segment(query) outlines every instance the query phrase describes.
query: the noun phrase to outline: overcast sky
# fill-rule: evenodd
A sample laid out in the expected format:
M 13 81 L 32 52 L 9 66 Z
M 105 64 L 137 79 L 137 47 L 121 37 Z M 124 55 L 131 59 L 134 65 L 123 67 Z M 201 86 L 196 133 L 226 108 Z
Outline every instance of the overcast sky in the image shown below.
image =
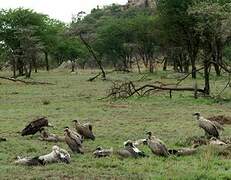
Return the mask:
M 89 13 L 91 9 L 95 8 L 98 4 L 101 7 L 105 5 L 109 5 L 113 3 L 122 4 L 126 4 L 127 0 L 0 0 L 0 9 L 4 8 L 14 8 L 21 7 L 33 9 L 37 12 L 38 12 L 50 15 L 50 17 L 58 19 L 65 22 L 70 22 L 73 14 L 77 14 L 77 12 L 82 11 Z

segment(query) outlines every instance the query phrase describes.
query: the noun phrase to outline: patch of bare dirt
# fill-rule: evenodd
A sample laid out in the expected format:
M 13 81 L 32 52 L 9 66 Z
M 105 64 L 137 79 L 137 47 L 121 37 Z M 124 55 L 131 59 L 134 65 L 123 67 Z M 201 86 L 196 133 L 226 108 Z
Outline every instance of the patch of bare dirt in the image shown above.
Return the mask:
M 215 121 L 221 124 L 222 125 L 227 124 L 231 124 L 231 117 L 226 116 L 222 115 L 218 115 L 220 116 L 213 116 L 208 118 L 208 120 L 213 121 Z

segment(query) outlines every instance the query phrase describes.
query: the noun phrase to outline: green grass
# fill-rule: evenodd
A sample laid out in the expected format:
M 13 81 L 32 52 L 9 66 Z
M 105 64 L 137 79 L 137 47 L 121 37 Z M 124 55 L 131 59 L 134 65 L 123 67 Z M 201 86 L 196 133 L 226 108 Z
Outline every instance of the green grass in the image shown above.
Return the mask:
M 97 80 L 93 82 L 86 81 L 90 76 L 94 76 L 94 71 L 87 71 L 81 71 L 77 74 L 72 74 L 66 71 L 39 72 L 38 74 L 33 74 L 32 80 L 45 81 L 56 83 L 56 85 L 28 85 L 0 80 L 0 136 L 6 137 L 9 141 L 0 143 L 0 179 L 120 179 L 231 179 L 231 166 L 230 159 L 218 155 L 208 148 L 200 146 L 199 151 L 196 155 L 185 157 L 173 157 L 165 158 L 153 156 L 147 147 L 139 147 L 151 156 L 147 158 L 137 159 L 127 159 L 123 160 L 119 159 L 115 156 L 109 158 L 99 159 L 94 159 L 91 153 L 98 145 L 108 148 L 112 147 L 116 149 L 122 148 L 125 140 L 131 139 L 133 140 L 146 137 L 145 132 L 152 131 L 155 135 L 161 139 L 170 147 L 179 147 L 180 142 L 183 142 L 187 137 L 204 135 L 204 132 L 198 128 L 196 123 L 191 114 L 196 111 L 200 111 L 205 117 L 216 115 L 224 115 L 231 116 L 231 101 L 226 101 L 218 102 L 209 98 L 200 98 L 196 100 L 192 98 L 192 93 L 186 92 L 173 93 L 173 98 L 169 100 L 169 94 L 164 92 L 144 97 L 134 97 L 124 100 L 98 100 L 106 95 L 106 91 L 111 87 L 111 81 L 105 81 Z M 51 132 L 62 135 L 64 126 L 72 126 L 72 120 L 78 117 L 82 119 L 90 118 L 89 120 L 94 126 L 94 130 L 96 137 L 96 141 L 84 141 L 85 155 L 72 155 L 72 161 L 70 165 L 62 164 L 53 164 L 42 167 L 26 167 L 13 165 L 14 159 L 17 155 L 26 156 L 30 156 L 44 154 L 50 152 L 51 148 L 54 143 L 42 142 L 37 140 L 38 136 L 30 137 L 22 137 L 17 132 L 23 129 L 26 124 L 37 116 L 47 116 L 50 122 L 55 125 L 56 129 L 50 129 Z M 167 83 L 175 83 L 180 74 L 158 72 L 153 75 L 147 75 L 146 80 L 137 84 L 151 83 L 158 80 Z M 139 80 L 142 76 L 135 73 L 114 73 L 109 75 L 109 80 Z M 217 78 L 213 77 L 212 87 L 214 96 L 225 84 L 226 77 Z M 223 136 L 231 136 L 231 126 L 225 126 L 225 131 Z M 192 86 L 192 82 L 190 78 L 183 83 L 184 86 Z M 230 88 L 224 93 L 224 97 L 231 98 Z M 66 144 L 62 143 L 57 143 L 63 148 L 69 150 Z M 203 83 L 201 76 L 198 81 L 200 88 Z M 7 76 L 8 72 L 1 72 L 0 74 Z

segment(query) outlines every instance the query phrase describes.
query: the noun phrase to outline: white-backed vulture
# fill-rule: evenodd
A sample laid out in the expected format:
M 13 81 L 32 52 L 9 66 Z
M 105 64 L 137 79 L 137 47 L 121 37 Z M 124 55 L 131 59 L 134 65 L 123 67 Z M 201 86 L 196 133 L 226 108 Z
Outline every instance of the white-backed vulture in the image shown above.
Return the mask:
M 48 119 L 45 117 L 41 117 L 43 118 L 40 118 L 31 122 L 22 130 L 21 135 L 24 136 L 29 135 L 33 135 L 39 131 L 40 131 L 41 128 L 46 126 L 48 126 L 46 127 L 51 126 L 48 122 Z
M 53 146 L 52 148 L 52 152 L 48 154 L 40 156 L 32 157 L 26 157 L 22 158 L 18 156 L 16 162 L 15 160 L 15 164 L 25 165 L 29 166 L 44 165 L 51 163 L 60 163 L 58 162 L 68 163 L 66 164 L 70 163 L 71 157 L 70 159 L 70 154 L 65 150 L 57 146 Z
M 168 150 L 169 154 L 173 155 L 180 156 L 192 155 L 196 153 L 197 149 L 193 147 L 189 148 L 185 148 L 171 149 Z
M 168 157 L 169 155 L 168 149 L 167 148 L 163 141 L 162 141 L 154 136 L 153 137 L 151 132 L 146 133 L 148 134 L 147 144 L 150 149 L 151 150 L 153 154 L 160 156 Z
M 128 141 L 132 142 L 135 147 L 142 145 L 144 145 L 145 144 L 147 140 L 145 139 L 139 139 L 135 141 L 128 140 L 124 142 L 125 145 Z
M 113 148 L 108 149 L 104 149 L 101 147 L 97 147 L 95 151 L 93 153 L 94 157 L 100 158 L 103 157 L 107 157 L 111 155 L 112 155 L 113 151 Z
M 75 124 L 75 128 L 78 133 L 84 137 L 84 139 L 90 139 L 94 141 L 95 139 L 95 135 L 93 133 L 93 126 L 89 123 L 82 124 L 77 120 L 73 120 L 73 121 Z
M 208 120 L 201 116 L 199 112 L 195 113 L 194 112 L 193 116 L 196 116 L 196 120 L 198 121 L 198 126 L 204 130 L 205 131 L 205 135 L 210 137 L 214 137 L 219 138 L 219 133 L 217 128 L 215 124 L 212 122 Z
M 32 166 L 45 165 L 45 162 L 44 161 L 39 159 L 39 156 L 35 157 L 23 157 L 23 158 L 19 156 L 17 156 L 17 160 L 13 163 L 20 165 Z
M 66 128 L 64 129 L 65 141 L 69 147 L 72 151 L 72 152 L 76 153 L 80 153 L 82 154 L 84 153 L 82 147 L 82 141 L 79 136 L 78 136 L 74 133 L 68 128 Z
M 217 145 L 221 146 L 228 145 L 226 143 L 220 140 L 215 138 L 216 137 L 212 137 L 209 141 L 209 144 L 213 145 Z
M 69 162 L 70 164 L 70 155 L 66 150 L 62 149 L 56 145 L 52 147 L 52 152 L 48 154 L 40 156 L 39 155 L 39 160 L 43 161 L 46 164 L 52 163 L 63 162 L 68 164 Z
M 121 157 L 125 158 L 130 157 L 136 158 L 141 157 L 145 157 L 146 155 L 136 147 L 133 145 L 132 141 L 128 141 L 124 143 L 124 149 L 117 151 L 117 154 Z

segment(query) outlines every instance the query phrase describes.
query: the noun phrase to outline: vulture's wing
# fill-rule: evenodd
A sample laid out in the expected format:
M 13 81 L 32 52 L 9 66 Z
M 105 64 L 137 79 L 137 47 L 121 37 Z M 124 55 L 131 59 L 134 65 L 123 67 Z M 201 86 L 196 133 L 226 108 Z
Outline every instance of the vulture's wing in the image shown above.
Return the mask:
M 124 149 L 122 150 L 120 150 L 117 152 L 119 156 L 120 155 L 122 157 L 126 158 L 127 157 L 131 157 L 132 155 L 128 150 Z
M 71 133 L 70 136 L 70 137 L 77 145 L 81 146 L 82 144 L 81 139 L 77 136 L 76 135 Z
M 84 129 L 85 128 L 86 128 L 91 131 L 93 130 L 93 126 L 89 123 L 86 123 L 82 125 Z
M 38 119 L 31 122 L 22 130 L 22 136 L 28 135 L 32 135 L 38 132 L 40 129 L 41 128 L 48 125 L 48 120 L 44 117 L 39 119 Z
M 220 130 L 224 131 L 224 129 L 222 125 L 218 122 L 216 121 L 212 121 L 212 122 L 216 127 L 219 131 Z
M 149 144 L 148 142 L 150 148 L 154 154 L 160 155 L 163 156 L 168 156 L 169 154 L 169 153 L 165 145 L 162 143 L 158 141 L 152 141 L 154 140 L 150 141 L 149 140 Z
M 207 120 L 208 121 L 203 121 L 205 120 L 201 121 L 200 120 L 199 127 L 200 127 L 204 129 L 208 134 L 214 136 L 215 137 L 219 137 L 219 133 L 216 127 L 212 122 Z

